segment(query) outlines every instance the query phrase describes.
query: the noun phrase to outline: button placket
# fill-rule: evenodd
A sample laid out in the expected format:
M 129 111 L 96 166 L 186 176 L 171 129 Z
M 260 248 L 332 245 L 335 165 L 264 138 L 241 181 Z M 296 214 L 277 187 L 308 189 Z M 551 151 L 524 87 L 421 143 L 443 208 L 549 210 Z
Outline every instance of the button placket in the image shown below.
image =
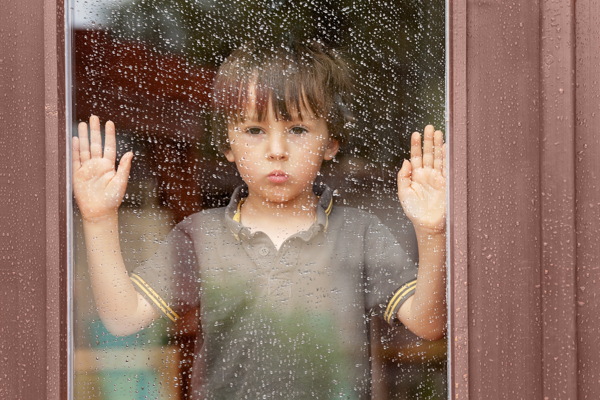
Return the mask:
M 268 276 L 272 267 L 274 250 L 269 247 L 270 243 L 267 243 L 266 235 L 259 233 L 253 235 L 245 241 L 244 246 L 246 252 L 257 268 L 256 272 L 258 276 Z
M 286 241 L 279 250 L 277 259 L 279 268 L 281 270 L 288 270 L 296 267 L 298 260 L 300 249 L 296 246 L 292 245 Z

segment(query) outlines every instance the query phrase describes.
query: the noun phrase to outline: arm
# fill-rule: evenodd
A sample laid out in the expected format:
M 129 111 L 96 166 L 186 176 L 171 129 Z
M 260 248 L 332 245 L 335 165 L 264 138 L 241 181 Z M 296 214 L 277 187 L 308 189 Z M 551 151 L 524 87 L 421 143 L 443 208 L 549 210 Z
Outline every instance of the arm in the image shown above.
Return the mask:
M 88 262 L 93 293 L 100 317 L 109 331 L 116 335 L 127 335 L 137 332 L 158 317 L 158 312 L 134 288 L 123 261 L 118 234 L 118 209 L 123 199 L 125 192 L 133 155 L 130 151 L 122 157 L 117 170 L 115 170 L 116 154 L 115 126 L 111 121 L 106 123 L 105 145 L 103 150 L 100 129 L 99 118 L 93 115 L 90 119 L 90 134 L 88 139 L 88 124 L 80 123 L 78 129 L 78 137 L 73 137 L 73 188 L 76 200 L 82 215 Z
M 432 125 L 425 127 L 423 149 L 421 149 L 421 135 L 416 131 L 411 138 L 411 161 L 405 160 L 398 174 L 398 196 L 406 214 L 414 225 L 417 236 L 419 256 L 419 268 L 415 293 L 398 309 L 398 319 L 414 333 L 426 339 L 433 340 L 443 337 L 446 326 L 446 298 L 445 278 L 446 246 L 445 229 L 446 207 L 446 181 L 445 150 L 442 131 L 435 131 Z

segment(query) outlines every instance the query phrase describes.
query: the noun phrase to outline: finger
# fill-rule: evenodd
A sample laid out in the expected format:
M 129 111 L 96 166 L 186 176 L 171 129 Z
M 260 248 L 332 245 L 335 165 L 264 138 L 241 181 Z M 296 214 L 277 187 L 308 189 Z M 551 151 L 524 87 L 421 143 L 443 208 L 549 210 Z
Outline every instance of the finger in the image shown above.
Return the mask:
M 101 131 L 100 122 L 98 117 L 93 114 L 90 118 L 90 154 L 91 158 L 102 158 L 102 146 Z
M 117 180 L 125 184 L 126 185 L 128 180 L 132 162 L 133 156 L 133 152 L 127 152 L 121 159 L 118 166 L 117 171 L 115 176 Z
M 411 164 L 408 160 L 404 160 L 401 168 L 398 173 L 398 188 L 399 192 L 409 188 L 411 184 L 411 180 L 412 168 Z
M 442 151 L 443 157 L 442 175 L 445 179 L 447 175 L 447 161 L 446 144 L 444 143 L 442 147 Z
M 421 137 L 419 132 L 414 132 L 411 137 L 410 163 L 412 168 L 422 168 L 422 154 L 421 141 Z
M 89 145 L 88 134 L 88 128 L 86 122 L 81 122 L 78 126 L 79 150 L 81 163 L 83 163 L 90 159 Z
M 79 169 L 81 167 L 80 152 L 80 148 L 79 139 L 77 136 L 73 136 L 75 137 L 72 137 L 72 167 L 74 171 Z
M 424 132 L 423 155 L 423 167 L 434 168 L 434 157 L 433 153 L 434 141 L 434 127 L 431 125 L 427 125 Z
M 114 164 L 116 161 L 116 137 L 115 126 L 112 121 L 108 121 L 105 126 L 105 137 L 104 154 L 104 158 L 108 159 Z
M 443 164 L 443 133 L 438 130 L 434 132 L 434 169 L 435 169 L 441 172 Z

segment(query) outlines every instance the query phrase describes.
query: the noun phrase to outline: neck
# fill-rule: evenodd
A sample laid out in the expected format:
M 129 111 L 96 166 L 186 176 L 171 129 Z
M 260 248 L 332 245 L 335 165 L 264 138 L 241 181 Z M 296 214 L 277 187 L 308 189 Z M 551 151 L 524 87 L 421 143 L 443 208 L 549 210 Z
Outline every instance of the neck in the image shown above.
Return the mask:
M 261 231 L 268 235 L 278 249 L 285 239 L 298 232 L 306 230 L 315 222 L 318 197 L 311 191 L 309 196 L 303 196 L 302 201 L 295 199 L 291 202 L 279 203 L 266 202 L 262 199 L 249 195 L 241 209 L 241 223 L 253 232 Z
M 242 217 L 255 218 L 289 218 L 294 220 L 301 219 L 307 219 L 314 220 L 316 213 L 316 209 L 318 202 L 318 197 L 310 190 L 290 201 L 284 202 L 270 202 L 263 199 L 250 193 L 243 204 L 242 213 Z

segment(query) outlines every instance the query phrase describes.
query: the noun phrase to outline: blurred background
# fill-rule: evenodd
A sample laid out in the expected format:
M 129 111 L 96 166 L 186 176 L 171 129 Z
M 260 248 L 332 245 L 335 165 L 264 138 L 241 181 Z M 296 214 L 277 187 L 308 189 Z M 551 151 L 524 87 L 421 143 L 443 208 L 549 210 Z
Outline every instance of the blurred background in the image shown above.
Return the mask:
M 410 134 L 430 123 L 443 129 L 445 122 L 444 0 L 351 1 L 343 0 L 288 1 L 284 0 L 72 0 L 72 72 L 73 126 L 95 113 L 103 122 L 110 118 L 117 125 L 119 156 L 133 149 L 135 156 L 126 198 L 120 210 L 121 236 L 126 264 L 132 268 L 150 256 L 170 229 L 183 218 L 202 209 L 225 205 L 234 189 L 241 181 L 235 170 L 211 145 L 209 96 L 214 75 L 222 60 L 243 42 L 255 38 L 265 41 L 292 38 L 317 38 L 345 53 L 355 74 L 354 114 L 356 119 L 349 140 L 335 160 L 323 167 L 323 180 L 338 191 L 337 203 L 367 209 L 381 217 L 416 260 L 416 245 L 412 228 L 401 211 L 396 194 L 396 174 L 408 151 Z M 161 320 L 133 337 L 116 338 L 108 334 L 98 319 L 89 288 L 80 221 L 75 208 L 74 340 L 75 348 L 74 381 L 75 399 L 186 399 L 193 349 L 198 331 L 196 313 L 191 313 L 176 327 Z M 404 328 L 389 329 L 381 320 L 372 321 L 373 399 L 446 399 L 446 342 L 426 342 L 418 339 Z

